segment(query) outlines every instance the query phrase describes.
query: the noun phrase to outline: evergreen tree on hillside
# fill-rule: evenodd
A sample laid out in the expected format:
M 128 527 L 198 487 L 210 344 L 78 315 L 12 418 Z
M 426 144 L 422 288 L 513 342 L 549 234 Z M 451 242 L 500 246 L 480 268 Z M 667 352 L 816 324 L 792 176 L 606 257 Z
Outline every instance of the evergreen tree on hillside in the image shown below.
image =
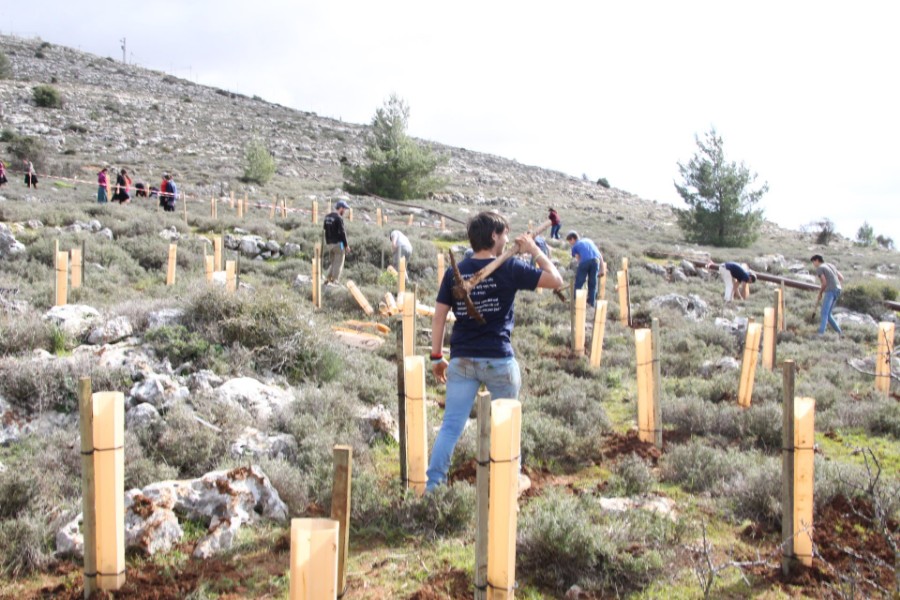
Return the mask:
M 344 188 L 351 193 L 372 194 L 395 199 L 422 198 L 445 183 L 435 175 L 436 168 L 444 162 L 443 158 L 433 153 L 430 148 L 422 147 L 406 134 L 409 114 L 409 106 L 396 95 L 392 95 L 377 111 L 372 121 L 372 133 L 366 149 L 367 165 L 356 165 L 344 164 L 343 171 L 345 181 Z
M 768 190 L 767 182 L 756 190 L 749 188 L 756 178 L 743 163 L 729 162 L 725 157 L 722 139 L 713 128 L 702 138 L 695 136 L 699 150 L 687 164 L 678 163 L 679 172 L 683 180 L 682 184 L 675 183 L 676 189 L 687 205 L 688 209 L 676 209 L 679 225 L 689 241 L 717 246 L 746 247 L 757 238 L 763 217 L 762 210 L 754 207 Z

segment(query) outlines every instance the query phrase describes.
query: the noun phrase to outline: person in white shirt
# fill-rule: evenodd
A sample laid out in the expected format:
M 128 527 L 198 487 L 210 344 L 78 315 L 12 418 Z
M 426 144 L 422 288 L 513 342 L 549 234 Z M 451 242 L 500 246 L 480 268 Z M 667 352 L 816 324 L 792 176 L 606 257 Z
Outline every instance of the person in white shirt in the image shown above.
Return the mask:
M 393 262 L 395 267 L 399 272 L 399 264 L 401 255 L 406 259 L 407 269 L 412 252 L 412 246 L 410 240 L 400 230 L 392 230 L 389 237 L 392 245 L 393 255 Z

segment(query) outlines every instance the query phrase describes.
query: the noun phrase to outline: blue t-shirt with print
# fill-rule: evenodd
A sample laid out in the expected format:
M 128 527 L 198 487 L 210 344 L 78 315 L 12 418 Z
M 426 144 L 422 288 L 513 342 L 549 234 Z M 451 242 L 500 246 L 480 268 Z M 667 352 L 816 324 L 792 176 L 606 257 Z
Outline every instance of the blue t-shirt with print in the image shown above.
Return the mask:
M 446 270 L 437 297 L 437 302 L 450 306 L 456 317 L 450 340 L 452 358 L 501 358 L 514 356 L 510 339 L 514 321 L 514 301 L 517 290 L 536 290 L 542 271 L 516 258 L 508 260 L 470 292 L 470 298 L 487 323 L 483 325 L 467 315 L 465 301 L 453 299 L 452 290 L 454 279 L 452 267 Z M 493 260 L 468 258 L 457 264 L 464 279 L 468 279 Z
M 575 243 L 572 247 L 572 257 L 579 255 L 579 262 L 583 262 L 587 260 L 600 259 L 602 254 L 592 240 L 586 238 L 582 238 Z
M 723 266 L 730 272 L 733 278 L 741 282 L 750 282 L 750 273 L 740 264 L 733 262 L 726 262 Z

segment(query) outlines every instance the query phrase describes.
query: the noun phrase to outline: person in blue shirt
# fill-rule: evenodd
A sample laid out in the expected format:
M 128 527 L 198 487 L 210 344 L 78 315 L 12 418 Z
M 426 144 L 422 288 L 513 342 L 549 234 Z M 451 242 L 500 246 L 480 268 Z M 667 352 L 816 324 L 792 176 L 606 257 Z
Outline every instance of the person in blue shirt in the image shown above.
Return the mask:
M 532 290 L 539 288 L 558 289 L 564 282 L 553 263 L 540 249 L 530 235 L 522 234 L 514 240 L 520 253 L 528 253 L 535 257 L 536 268 L 515 257 L 503 264 L 470 292 L 471 300 L 487 323 L 481 324 L 467 314 L 465 302 L 453 297 L 454 274 L 451 267 L 446 270 L 437 296 L 432 325 L 431 370 L 439 383 L 446 383 L 445 411 L 442 424 L 433 448 L 428 469 L 426 490 L 431 491 L 446 480 L 453 452 L 468 418 L 479 387 L 484 383 L 493 399 L 516 399 L 521 385 L 521 374 L 510 342 L 514 321 L 514 299 L 518 290 Z M 508 241 L 509 226 L 505 218 L 494 212 L 483 212 L 471 218 L 467 226 L 468 235 L 474 254 L 460 262 L 458 268 L 463 278 L 468 279 L 502 253 Z M 456 319 L 450 339 L 450 362 L 443 356 L 442 343 L 448 315 L 452 309 Z
M 603 262 L 601 253 L 593 241 L 587 238 L 580 238 L 576 231 L 567 232 L 566 240 L 570 244 L 572 256 L 579 260 L 576 272 L 575 289 L 581 289 L 587 280 L 587 303 L 594 308 L 598 286 L 598 280 Z
M 719 265 L 718 270 L 724 284 L 724 301 L 727 303 L 736 298 L 741 299 L 747 299 L 749 296 L 749 287 L 750 283 L 755 283 L 757 279 L 756 274 L 745 264 L 741 264 L 733 262 L 726 262 Z

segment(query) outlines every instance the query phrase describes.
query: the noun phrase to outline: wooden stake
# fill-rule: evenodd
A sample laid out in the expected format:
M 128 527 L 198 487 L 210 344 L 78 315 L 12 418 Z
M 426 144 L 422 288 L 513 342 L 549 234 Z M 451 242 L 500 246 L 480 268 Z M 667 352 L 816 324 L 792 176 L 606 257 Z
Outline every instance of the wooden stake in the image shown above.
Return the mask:
M 774 305 L 775 315 L 776 331 L 780 332 L 784 331 L 783 298 L 783 290 L 779 288 L 774 291 Z
M 654 422 L 655 408 L 653 404 L 652 350 L 651 345 L 651 329 L 637 329 L 635 333 L 637 376 L 637 415 L 639 439 L 643 442 L 650 443 L 655 443 L 655 432 L 656 426 Z
M 491 421 L 491 398 L 490 393 L 486 391 L 477 393 L 476 404 L 478 432 L 476 458 L 476 487 L 477 509 L 476 515 L 475 582 L 475 600 L 487 600 L 488 542 L 490 483 Z
M 281 206 L 282 218 L 285 219 L 287 218 L 288 210 L 287 202 L 287 198 L 286 196 L 281 198 Z
M 229 293 L 234 293 L 236 290 L 236 276 L 235 261 L 228 260 L 225 265 L 226 281 L 225 290 Z
M 782 467 L 782 571 L 785 576 L 789 575 L 794 562 L 794 527 L 793 523 L 794 511 L 794 400 L 795 364 L 794 360 L 786 360 L 782 363 L 783 379 L 783 394 Z
M 274 221 L 275 219 L 276 214 L 276 210 L 277 196 L 276 196 L 271 200 L 270 209 L 270 219 Z
M 630 300 L 630 286 L 628 274 L 629 265 L 629 261 L 627 257 L 622 257 L 622 269 L 625 275 L 624 279 L 625 291 L 625 304 L 627 308 L 627 317 L 626 324 L 630 327 L 632 324 L 632 320 Z
M 383 215 L 381 207 L 377 207 L 376 210 L 376 223 L 378 227 L 382 227 L 383 225 Z
M 177 244 L 171 243 L 169 247 L 166 280 L 166 285 L 171 286 L 175 284 L 177 248 Z
M 243 217 L 245 217 L 249 211 L 249 201 L 248 196 L 245 192 L 245 195 L 243 201 L 243 211 L 241 215 Z
M 424 495 L 427 481 L 426 471 L 427 467 L 427 426 L 425 402 L 425 369 L 423 356 L 408 356 L 404 358 L 406 405 L 407 451 L 407 464 L 408 488 L 413 489 L 419 497 Z
M 223 271 L 223 241 L 221 235 L 217 235 L 213 237 L 214 259 L 214 271 Z
M 82 532 L 83 538 L 84 574 L 84 598 L 87 600 L 97 588 L 95 486 L 94 458 L 93 453 L 93 403 L 91 385 L 91 378 L 82 376 L 79 380 L 79 423 L 81 452 L 83 509 Z
M 93 456 L 95 475 L 96 547 L 97 586 L 101 590 L 119 590 L 125 581 L 124 438 L 124 394 L 120 392 L 97 392 L 92 395 L 93 425 Z
M 230 209 L 234 210 L 235 206 L 235 196 L 233 191 L 231 191 L 230 194 Z
M 442 252 L 438 252 L 437 257 L 437 284 L 439 290 L 446 270 L 445 267 L 444 256 Z
M 882 322 L 878 324 L 877 334 L 878 338 L 877 345 L 877 353 L 875 361 L 875 390 L 887 397 L 890 392 L 890 387 L 892 367 L 891 357 L 894 349 L 894 339 L 895 327 L 894 323 L 888 322 Z
M 65 306 L 67 302 L 68 263 L 68 253 L 57 251 L 55 261 L 56 265 L 55 290 L 55 306 Z
M 82 279 L 83 261 L 81 248 L 72 248 L 70 251 L 71 275 L 71 282 L 70 284 L 72 289 L 80 288 L 82 284 Z
M 366 315 L 371 315 L 375 313 L 371 305 L 358 287 L 352 280 L 347 280 L 346 286 L 357 303 L 362 309 Z
M 812 565 L 813 510 L 814 488 L 814 434 L 815 400 L 811 398 L 796 398 L 794 404 L 794 515 L 793 519 L 794 533 L 794 554 L 799 562 L 808 567 Z
M 353 209 L 351 208 L 349 209 L 348 210 L 348 220 L 351 222 L 353 222 Z
M 207 283 L 211 283 L 213 280 L 215 268 L 214 263 L 214 256 L 210 255 L 204 255 L 204 262 L 206 279 Z
M 347 562 L 349 547 L 349 533 L 351 506 L 352 476 L 352 446 L 342 445 L 335 445 L 333 449 L 334 463 L 334 470 L 331 509 L 331 518 L 339 523 L 339 536 L 337 587 L 337 596 L 343 596 L 346 590 L 346 582 Z
M 619 302 L 619 321 L 623 326 L 627 326 L 629 321 L 629 314 L 626 272 L 621 270 L 617 272 L 617 286 Z
M 651 321 L 651 333 L 652 369 L 653 384 L 652 389 L 654 436 L 654 443 L 657 448 L 661 450 L 663 442 L 663 431 L 661 415 L 661 363 L 660 358 L 661 350 L 659 328 L 659 318 L 653 317 Z
M 413 226 L 414 222 L 414 216 L 415 215 L 411 214 L 409 216 L 408 214 L 408 219 L 407 224 L 409 227 Z
M 404 256 L 400 256 L 399 261 L 399 269 L 397 274 L 398 280 L 398 297 L 405 292 L 406 284 L 406 259 Z
M 216 219 L 216 202 L 214 196 L 210 201 L 210 217 L 214 219 Z
M 575 305 L 573 328 L 572 350 L 575 355 L 580 356 L 584 355 L 585 345 L 585 327 L 587 290 L 580 289 L 575 292 Z
M 312 224 L 317 224 L 318 220 L 318 201 L 314 199 L 311 203 L 311 220 Z
M 601 267 L 603 274 L 599 278 L 599 300 L 606 300 L 607 274 L 608 272 L 606 262 L 601 258 Z
M 405 371 L 403 330 L 402 325 L 396 328 L 396 353 L 397 375 L 398 411 L 399 449 L 400 480 L 405 489 L 408 485 L 407 454 L 406 404 Z
M 317 309 L 322 307 L 322 280 L 323 276 L 322 267 L 322 247 L 320 243 L 316 243 L 314 251 L 314 258 L 316 275 L 313 281 L 313 286 L 315 289 L 315 301 L 314 305 Z
M 608 305 L 608 301 L 604 300 L 599 300 L 596 307 L 593 326 L 591 343 L 590 366 L 597 369 L 601 363 L 603 343 L 605 332 L 606 316 Z
M 440 227 L 441 231 L 445 231 L 446 229 L 445 217 L 443 216 L 441 216 L 440 221 Z
M 514 598 L 516 546 L 518 478 L 520 460 L 521 404 L 518 400 L 495 399 L 491 407 L 491 445 L 488 562 L 489 599 L 497 600 Z
M 415 355 L 415 340 L 416 296 L 415 292 L 405 292 L 403 296 L 402 306 L 403 306 L 402 326 L 403 334 L 403 352 L 404 358 Z
M 338 595 L 338 569 L 339 523 L 332 519 L 291 519 L 290 577 L 289 590 L 289 600 L 334 600 Z
M 738 396 L 738 404 L 743 408 L 749 408 L 755 379 L 755 373 L 758 360 L 761 331 L 761 325 L 757 323 L 748 322 L 745 340 L 745 347 L 743 356 Z
M 772 371 L 775 367 L 776 331 L 776 320 L 775 309 L 772 307 L 764 307 L 763 335 L 763 346 L 762 367 Z

